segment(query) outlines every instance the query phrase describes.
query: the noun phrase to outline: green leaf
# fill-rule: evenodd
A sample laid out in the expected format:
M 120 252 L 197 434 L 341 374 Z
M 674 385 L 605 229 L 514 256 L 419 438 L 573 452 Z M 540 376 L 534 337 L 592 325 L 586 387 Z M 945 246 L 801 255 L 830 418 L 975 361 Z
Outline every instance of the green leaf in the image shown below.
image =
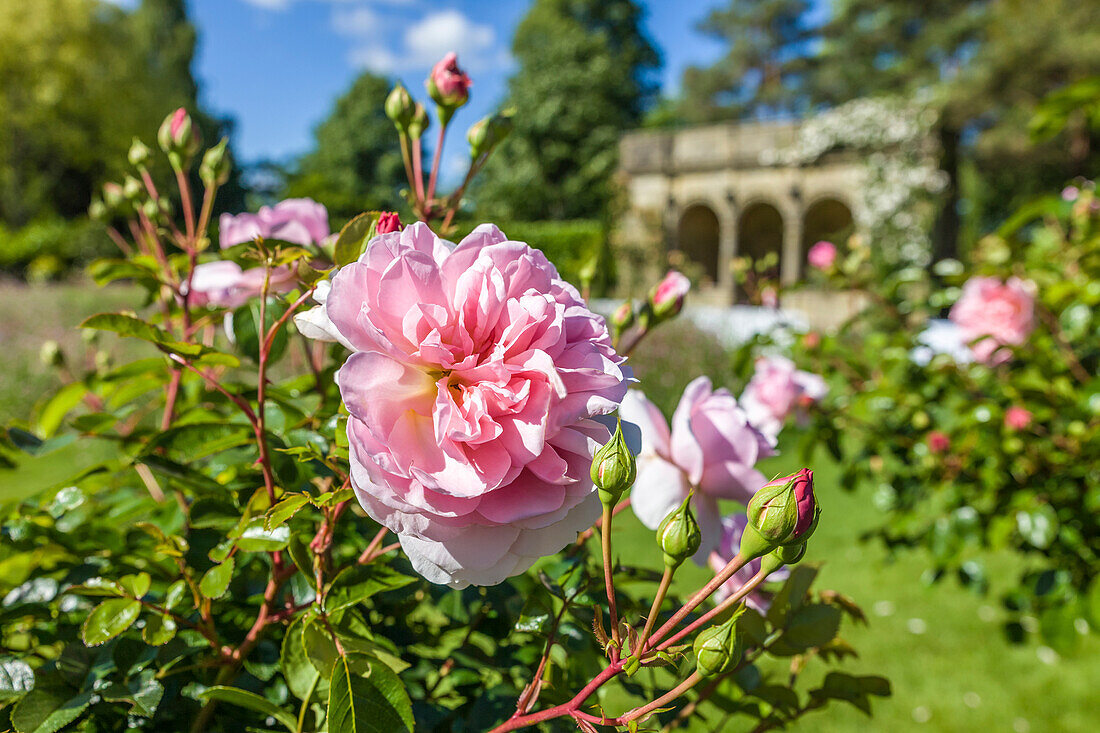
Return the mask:
M 32 669 L 25 661 L 9 656 L 0 657 L 0 702 L 24 695 L 34 688 L 34 673 Z
M 157 270 L 129 259 L 98 259 L 89 264 L 88 271 L 97 285 L 103 286 L 119 279 L 132 279 L 144 286 L 154 290 L 159 284 Z
M 312 555 L 305 541 L 298 535 L 293 535 L 289 541 L 287 549 L 292 560 L 309 583 L 311 587 L 315 585 L 315 580 L 312 562 Z M 314 588 L 315 591 L 319 590 Z
M 376 593 L 401 588 L 415 581 L 413 577 L 403 574 L 386 565 L 370 564 L 366 565 L 358 565 L 345 569 L 336 576 L 325 598 L 325 608 L 330 613 L 362 602 Z
M 185 596 L 188 589 L 187 582 L 181 578 L 171 584 L 166 592 L 163 607 L 171 611 Z
M 40 410 L 37 419 L 36 432 L 43 437 L 50 437 L 55 434 L 67 414 L 80 404 L 84 397 L 88 392 L 88 387 L 82 382 L 74 382 L 64 386 L 51 397 Z
M 165 351 L 188 357 L 196 357 L 203 353 L 205 349 L 202 345 L 180 342 L 165 330 L 133 316 L 119 313 L 101 313 L 90 317 L 79 325 L 83 328 L 111 331 L 122 336 L 138 338 L 154 344 Z
M 362 253 L 365 244 L 373 233 L 381 212 L 367 212 L 358 215 L 349 221 L 340 232 L 334 247 L 334 257 L 336 266 L 341 267 L 357 260 Z
M 289 690 L 298 699 L 305 700 L 318 690 L 318 684 L 321 680 L 321 674 L 310 660 L 303 644 L 303 623 L 299 618 L 288 628 L 283 641 L 280 658 L 280 667 Z M 327 678 L 324 685 L 327 687 Z
M 794 613 L 801 607 L 812 584 L 818 572 L 818 568 L 811 565 L 800 564 L 793 568 L 789 577 L 783 586 L 776 594 L 767 613 L 767 619 L 775 628 L 784 626 L 787 616 Z
M 146 616 L 145 625 L 142 631 L 142 639 L 151 646 L 162 646 L 175 638 L 177 627 L 176 621 L 170 616 L 163 614 L 156 613 Z
M 787 656 L 805 651 L 810 648 L 823 646 L 833 640 L 838 632 L 841 619 L 841 612 L 838 608 L 823 604 L 812 604 L 801 607 L 791 614 L 779 639 L 770 647 L 770 651 L 777 656 Z
M 82 638 L 87 646 L 96 646 L 105 642 L 124 632 L 137 618 L 141 609 L 140 602 L 126 598 L 106 600 L 93 609 L 85 621 L 82 628 Z
M 75 483 L 85 474 L 120 456 L 120 449 L 115 442 L 100 438 L 78 438 L 57 448 L 31 456 L 16 455 L 14 468 L 0 469 L 0 504 L 22 500 L 46 491 Z
M 132 596 L 137 599 L 143 598 L 149 590 L 151 585 L 151 576 L 147 573 L 143 572 L 137 574 L 124 576 L 119 579 L 118 583 L 128 595 Z
M 210 568 L 203 576 L 198 587 L 203 596 L 212 599 L 218 598 L 225 594 L 232 579 L 235 562 L 234 558 L 230 557 L 223 562 Z
M 140 675 L 129 680 L 125 685 L 117 683 L 110 685 L 102 690 L 101 695 L 104 700 L 110 702 L 128 702 L 132 704 L 131 712 L 143 717 L 152 717 L 160 703 L 164 693 L 164 687 L 155 677 L 154 671 L 150 669 L 142 670 Z
M 246 357 L 254 362 L 258 361 L 261 335 L 258 325 L 260 318 L 260 299 L 253 299 L 233 312 L 232 327 L 238 353 Z M 264 324 L 263 331 L 265 335 L 286 310 L 286 306 L 269 297 L 264 309 Z M 286 350 L 288 339 L 286 329 L 281 327 L 272 342 L 267 361 L 272 364 L 279 359 Z
M 74 695 L 72 689 L 59 685 L 51 685 L 34 689 L 18 702 L 12 711 L 11 718 L 12 725 L 20 733 L 54 733 L 78 718 L 89 705 L 93 692 L 87 691 Z
M 264 527 L 264 517 L 254 517 L 236 539 L 236 544 L 241 551 L 248 552 L 268 552 L 285 549 L 290 539 L 290 531 L 288 526 L 284 525 L 269 530 Z
M 268 511 L 265 517 L 264 525 L 265 529 L 270 530 L 281 525 L 293 516 L 305 505 L 309 502 L 309 497 L 304 494 L 293 494 L 288 496 L 279 502 Z
M 357 656 L 351 657 L 340 657 L 333 668 L 329 690 L 328 727 L 329 733 L 396 733 L 413 730 L 414 726 L 409 699 L 398 677 L 380 662 Z M 356 673 L 362 664 L 367 665 L 367 677 Z
M 249 709 L 276 720 L 290 731 L 294 733 L 298 730 L 296 718 L 289 712 L 279 707 L 265 698 L 253 693 L 237 688 L 225 686 L 215 686 L 206 689 L 199 694 L 201 698 L 221 701 Z

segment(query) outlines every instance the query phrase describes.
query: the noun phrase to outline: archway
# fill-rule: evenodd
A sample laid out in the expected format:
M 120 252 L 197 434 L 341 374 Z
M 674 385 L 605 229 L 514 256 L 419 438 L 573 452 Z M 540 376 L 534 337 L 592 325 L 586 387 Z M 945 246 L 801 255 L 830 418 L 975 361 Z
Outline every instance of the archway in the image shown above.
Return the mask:
M 702 204 L 693 204 L 683 211 L 678 225 L 677 242 L 678 247 L 687 258 L 702 268 L 704 276 L 713 284 L 719 281 L 719 221 L 712 209 Z
M 783 235 L 784 222 L 778 208 L 766 203 L 754 203 L 745 208 L 740 218 L 738 228 L 738 255 L 750 258 L 755 264 L 767 259 L 769 264 L 763 275 L 769 279 L 778 278 L 781 270 Z
M 804 266 L 808 250 L 818 241 L 825 240 L 841 245 L 853 232 L 853 216 L 848 206 L 838 200 L 829 198 L 816 201 L 807 209 L 804 218 L 803 234 L 801 246 L 801 262 Z

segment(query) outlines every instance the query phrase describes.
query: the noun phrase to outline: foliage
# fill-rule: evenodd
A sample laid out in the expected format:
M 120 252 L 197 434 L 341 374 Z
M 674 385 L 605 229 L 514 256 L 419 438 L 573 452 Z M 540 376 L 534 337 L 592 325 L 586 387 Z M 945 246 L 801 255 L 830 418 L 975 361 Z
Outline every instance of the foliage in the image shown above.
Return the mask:
M 25 267 L 32 271 L 44 271 L 50 275 L 57 274 L 75 262 L 85 262 L 109 252 L 112 246 L 101 225 L 84 220 L 68 221 L 56 218 L 32 223 L 20 229 L 10 231 L 0 223 L 0 269 L 19 274 Z
M 655 93 L 653 74 L 659 63 L 658 55 L 641 30 L 641 10 L 633 0 L 598 2 L 594 0 L 537 0 L 516 30 L 512 50 L 520 68 L 510 81 L 507 105 L 523 111 L 515 120 L 515 130 L 488 166 L 486 175 L 473 195 L 479 209 L 494 219 L 530 220 L 604 217 L 613 196 L 612 177 L 616 169 L 618 140 L 622 131 L 638 123 Z
M 331 114 L 315 129 L 316 147 L 299 162 L 298 169 L 289 176 L 284 194 L 289 197 L 306 197 L 325 202 L 328 209 L 340 220 L 347 220 L 364 209 L 387 210 L 397 209 L 401 199 L 398 193 L 404 179 L 401 155 L 393 146 L 393 126 L 383 111 L 383 104 L 391 85 L 383 78 L 365 71 L 355 81 L 347 92 L 337 100 Z
M 891 547 L 923 547 L 934 578 L 953 577 L 981 592 L 990 582 L 983 561 L 990 551 L 1010 550 L 1026 561 L 1015 588 L 1005 595 L 1009 636 L 1017 641 L 1036 629 L 1052 647 L 1062 651 L 1079 644 L 1081 618 L 1096 626 L 1098 590 L 1100 478 L 1093 458 L 1100 449 L 1100 323 L 1096 316 L 1100 295 L 1100 226 L 1094 190 L 1089 185 L 1071 202 L 1052 196 L 1034 201 L 982 242 L 968 268 L 948 259 L 937 266 L 938 285 L 917 268 L 904 268 L 883 281 L 853 253 L 838 269 L 846 284 L 864 288 L 873 304 L 834 335 L 823 337 L 819 347 L 803 350 L 802 361 L 834 372 L 844 386 L 814 428 L 816 439 L 843 457 L 848 467 L 841 485 L 874 482 L 876 504 L 890 516 L 874 534 Z M 1037 327 L 1005 364 L 959 362 L 946 353 L 924 358 L 920 334 L 928 317 L 957 299 L 963 280 L 972 275 L 1013 276 L 1035 282 Z M 1028 410 L 1027 424 L 1013 424 L 1009 408 Z

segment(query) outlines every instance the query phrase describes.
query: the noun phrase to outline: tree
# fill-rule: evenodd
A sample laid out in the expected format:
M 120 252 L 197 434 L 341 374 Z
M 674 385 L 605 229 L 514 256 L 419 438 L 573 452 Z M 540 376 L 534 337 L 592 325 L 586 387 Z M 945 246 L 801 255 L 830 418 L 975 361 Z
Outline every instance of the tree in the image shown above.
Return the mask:
M 367 209 L 398 209 L 402 204 L 399 191 L 406 182 L 397 133 L 392 122 L 385 115 L 383 105 L 392 85 L 388 79 L 366 72 L 357 78 L 349 90 L 338 99 L 332 112 L 315 130 L 316 148 L 301 160 L 297 170 L 290 174 L 285 192 L 286 196 L 307 196 L 324 202 L 335 218 L 349 218 Z
M 474 194 L 480 209 L 493 216 L 522 220 L 598 217 L 605 213 L 613 195 L 612 177 L 617 167 L 617 142 L 623 130 L 636 126 L 657 93 L 654 72 L 659 66 L 659 55 L 641 30 L 642 11 L 633 0 L 537 0 L 518 27 L 511 47 L 520 69 L 510 80 L 508 104 L 516 109 L 514 130 L 488 164 L 488 170 Z
M 708 68 L 690 67 L 684 71 L 680 116 L 691 123 L 752 116 L 793 116 L 805 112 L 809 101 L 805 89 L 809 60 L 817 30 L 808 17 L 812 3 L 807 0 L 732 0 L 726 8 L 713 11 L 698 27 L 701 32 L 729 43 L 729 50 L 720 61 Z

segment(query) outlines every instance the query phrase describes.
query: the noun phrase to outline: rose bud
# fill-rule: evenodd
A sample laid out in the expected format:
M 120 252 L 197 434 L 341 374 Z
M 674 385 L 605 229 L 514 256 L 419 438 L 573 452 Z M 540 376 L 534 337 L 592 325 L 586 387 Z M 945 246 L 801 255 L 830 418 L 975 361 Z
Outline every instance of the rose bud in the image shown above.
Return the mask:
M 690 282 L 686 276 L 676 270 L 670 270 L 662 280 L 650 291 L 649 304 L 656 321 L 660 322 L 678 314 L 682 308 L 686 296 L 690 288 Z
M 121 185 L 113 182 L 109 182 L 103 185 L 103 200 L 108 209 L 116 211 L 124 207 L 126 199 Z
M 88 209 L 88 215 L 91 220 L 100 223 L 107 223 L 110 219 L 110 214 L 106 206 L 100 198 L 93 198 Z
M 690 493 L 681 506 L 663 519 L 656 532 L 657 541 L 662 550 L 665 566 L 672 571 L 699 551 L 702 539 L 701 529 L 690 508 L 692 494 Z
M 697 672 L 706 677 L 713 677 L 732 670 L 742 660 L 743 648 L 740 636 L 737 632 L 736 623 L 744 607 L 736 612 L 723 624 L 708 628 L 699 633 L 692 646 L 697 660 Z
M 186 109 L 181 107 L 165 119 L 158 132 L 158 143 L 162 150 L 168 154 L 170 161 L 174 167 L 181 168 L 201 149 L 201 136 Z
M 399 132 L 403 133 L 407 132 L 408 126 L 412 121 L 416 111 L 416 106 L 411 96 L 401 83 L 397 83 L 384 102 L 384 109 L 387 116 L 393 121 Z
M 453 111 L 467 102 L 471 79 L 457 66 L 457 54 L 451 51 L 433 67 L 426 82 L 426 87 L 430 96 L 439 106 L 441 111 L 440 115 L 444 122 L 449 118 Z
M 747 559 L 759 557 L 780 546 L 804 543 L 816 528 L 819 511 L 813 491 L 813 472 L 805 468 L 793 475 L 772 480 L 755 493 L 747 507 L 748 524 L 742 537 L 740 552 Z
M 377 221 L 374 234 L 379 235 L 401 230 L 401 224 L 398 212 L 382 212 Z
M 408 134 L 413 139 L 419 139 L 424 132 L 430 127 L 430 119 L 423 105 L 419 103 L 415 103 L 414 112 L 412 119 L 408 126 Z
M 40 349 L 39 356 L 40 361 L 44 366 L 58 368 L 64 366 L 65 362 L 65 357 L 58 342 L 53 340 L 46 340 L 42 345 Z
M 591 478 L 598 491 L 601 502 L 607 506 L 617 503 L 621 494 L 633 484 L 637 476 L 637 469 L 635 456 L 628 447 L 619 421 L 616 431 L 609 441 L 597 451 L 593 457 L 590 473 Z
M 130 148 L 128 152 L 128 160 L 131 165 L 138 168 L 143 168 L 151 156 L 151 151 L 140 139 L 134 137 Z
M 513 110 L 506 110 L 490 116 L 483 118 L 470 127 L 467 133 L 467 139 L 470 145 L 470 158 L 476 160 L 483 155 L 488 155 L 513 129 Z
M 1004 423 L 1007 428 L 1011 430 L 1022 430 L 1027 428 L 1030 424 L 1033 417 L 1032 413 L 1025 408 L 1017 406 L 1011 406 L 1006 411 L 1004 417 Z
M 132 202 L 136 202 L 141 196 L 144 191 L 144 188 L 140 181 L 130 175 L 125 177 L 122 188 L 122 193 L 126 200 Z
M 761 559 L 761 569 L 768 575 L 785 565 L 793 565 L 800 561 L 804 556 L 806 552 L 806 542 L 797 544 L 781 546 L 764 555 Z
M 631 327 L 635 321 L 635 313 L 632 303 L 628 301 L 620 305 L 614 312 L 609 319 L 613 332 L 616 337 L 627 329 Z
M 218 144 L 206 151 L 200 165 L 200 178 L 207 187 L 223 185 L 230 177 L 231 163 L 227 154 L 228 138 L 224 136 Z
M 927 445 L 931 453 L 938 454 L 946 452 L 950 447 L 950 439 L 944 432 L 937 430 L 933 430 L 927 434 Z

